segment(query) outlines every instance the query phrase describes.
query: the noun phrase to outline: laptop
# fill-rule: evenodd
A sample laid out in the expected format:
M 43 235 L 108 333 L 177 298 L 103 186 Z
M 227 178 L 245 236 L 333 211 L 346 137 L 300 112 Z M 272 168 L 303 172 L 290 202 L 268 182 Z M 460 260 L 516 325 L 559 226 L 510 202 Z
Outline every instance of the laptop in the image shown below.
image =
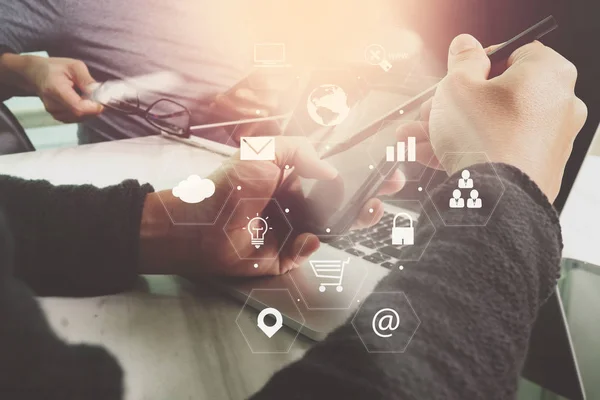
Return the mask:
M 404 170 L 408 184 L 398 196 L 384 199 L 384 214 L 381 220 L 370 228 L 355 230 L 322 245 L 309 261 L 285 275 L 273 277 L 264 277 L 247 280 L 220 281 L 215 284 L 236 298 L 259 311 L 269 307 L 277 310 L 283 315 L 283 324 L 312 340 L 319 341 L 354 315 L 361 301 L 371 293 L 378 282 L 392 270 L 403 270 L 403 262 L 398 257 L 400 247 L 391 243 L 392 231 L 395 226 L 414 226 L 419 216 L 419 199 L 424 200 L 421 186 L 425 170 Z M 530 339 L 530 348 L 523 372 L 523 377 L 566 398 L 574 400 L 585 399 L 584 392 L 561 300 L 556 291 L 541 309 Z M 424 87 L 431 85 L 431 80 L 409 74 L 405 78 L 389 85 L 372 84 L 346 90 L 348 99 L 360 98 L 350 106 L 350 115 L 345 121 L 325 131 L 320 127 L 310 127 L 309 115 L 306 111 L 306 99 L 301 97 L 294 115 L 285 128 L 286 132 L 295 129 L 292 135 L 313 130 L 318 133 L 319 140 L 314 144 L 318 149 L 330 140 L 336 143 L 347 138 L 346 133 L 351 126 L 364 126 L 414 96 Z M 250 294 L 255 289 L 264 290 L 286 289 L 295 302 L 276 301 L 276 296 L 257 297 Z M 315 91 L 309 88 L 304 97 Z M 299 311 L 303 320 L 298 319 Z

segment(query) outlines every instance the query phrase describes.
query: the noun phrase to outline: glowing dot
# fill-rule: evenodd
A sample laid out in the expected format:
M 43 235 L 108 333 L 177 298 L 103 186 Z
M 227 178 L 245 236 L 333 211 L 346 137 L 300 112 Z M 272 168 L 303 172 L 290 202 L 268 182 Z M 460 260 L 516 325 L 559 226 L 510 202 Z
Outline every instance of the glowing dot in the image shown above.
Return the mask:
M 261 112 L 258 108 L 256 111 L 257 116 L 258 115 L 262 114 L 261 113 Z
M 258 268 L 258 264 L 256 263 L 252 266 L 254 266 L 254 268 Z
M 373 170 L 374 168 L 375 167 L 371 164 L 370 166 L 369 164 L 369 169 Z
M 289 208 L 286 208 L 285 211 L 285 213 L 289 213 L 290 209 L 289 211 Z
M 330 148 L 329 144 L 328 146 L 327 144 L 325 147 L 326 150 L 329 150 Z
M 359 301 L 361 300 L 357 300 L 357 303 L 361 302 Z
M 404 113 L 404 110 L 400 110 L 399 113 L 401 115 L 405 114 Z
M 422 191 L 424 189 L 422 187 L 418 187 L 418 191 Z
M 369 213 L 373 213 L 374 211 L 373 207 L 372 209 L 371 207 L 369 210 Z
M 300 299 L 297 299 L 298 302 L 300 302 Z
M 290 166 L 289 165 L 285 165 L 285 168 L 286 170 L 290 168 Z
M 242 187 L 241 186 L 237 186 L 237 189 L 238 191 L 242 189 Z
M 326 232 L 329 233 L 331 232 L 331 229 L 330 228 L 326 228 Z
M 399 268 L 399 270 L 403 270 L 404 269 L 403 265 L 400 265 Z

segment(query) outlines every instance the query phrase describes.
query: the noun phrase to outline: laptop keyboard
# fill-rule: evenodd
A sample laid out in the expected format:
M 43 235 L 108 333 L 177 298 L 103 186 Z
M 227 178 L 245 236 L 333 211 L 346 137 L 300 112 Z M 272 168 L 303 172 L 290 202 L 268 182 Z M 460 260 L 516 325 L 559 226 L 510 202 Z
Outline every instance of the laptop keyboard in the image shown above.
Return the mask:
M 374 264 L 378 264 L 389 269 L 398 268 L 402 263 L 400 260 L 400 251 L 403 246 L 393 245 L 391 240 L 394 214 L 385 211 L 383 216 L 379 223 L 371 227 L 352 231 L 343 237 L 329 243 L 333 247 L 344 251 L 348 253 L 361 258 Z M 396 221 L 397 226 L 405 226 L 410 222 L 406 218 L 399 216 Z

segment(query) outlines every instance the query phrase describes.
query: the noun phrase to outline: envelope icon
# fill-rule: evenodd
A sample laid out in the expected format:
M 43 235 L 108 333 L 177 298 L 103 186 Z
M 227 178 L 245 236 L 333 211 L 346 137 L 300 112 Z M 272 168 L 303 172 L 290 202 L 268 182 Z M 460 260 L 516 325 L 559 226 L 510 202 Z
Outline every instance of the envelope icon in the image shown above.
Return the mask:
M 275 142 L 274 137 L 241 137 L 240 146 L 240 160 L 256 160 L 275 161 Z

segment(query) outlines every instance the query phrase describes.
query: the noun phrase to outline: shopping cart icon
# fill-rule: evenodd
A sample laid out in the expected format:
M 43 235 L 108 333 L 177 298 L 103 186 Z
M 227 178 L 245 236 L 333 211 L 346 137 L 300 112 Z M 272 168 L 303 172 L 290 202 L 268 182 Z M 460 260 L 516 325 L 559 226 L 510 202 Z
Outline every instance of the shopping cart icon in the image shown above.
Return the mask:
M 343 288 L 342 283 L 345 266 L 350 263 L 350 257 L 346 261 L 338 260 L 309 260 L 311 266 L 316 277 L 322 279 L 319 288 L 319 292 L 325 292 L 327 286 L 336 286 L 337 292 L 342 292 Z

